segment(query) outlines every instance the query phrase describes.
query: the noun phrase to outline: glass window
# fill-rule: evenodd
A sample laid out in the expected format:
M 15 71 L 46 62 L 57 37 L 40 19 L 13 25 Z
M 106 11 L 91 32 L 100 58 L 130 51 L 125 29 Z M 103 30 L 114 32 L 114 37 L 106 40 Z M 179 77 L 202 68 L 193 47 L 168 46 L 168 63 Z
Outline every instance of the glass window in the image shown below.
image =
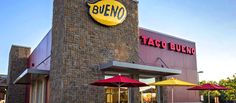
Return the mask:
M 105 87 L 105 96 L 106 94 L 105 98 L 106 102 L 104 103 L 118 103 L 118 87 Z M 120 92 L 120 103 L 128 103 L 128 88 L 126 87 L 121 87 Z M 111 76 L 105 76 L 106 79 L 109 78 L 113 77 Z
M 105 97 L 106 103 L 118 103 L 118 88 L 114 87 L 105 87 L 106 95 Z M 120 103 L 128 103 L 128 88 L 124 87 L 123 86 L 120 90 Z
M 33 82 L 32 84 L 31 91 L 31 103 L 35 103 L 34 102 L 36 99 L 36 95 L 37 91 L 36 87 L 37 89 L 37 82 Z
M 148 86 L 146 87 L 140 87 L 141 99 L 141 103 L 157 103 L 157 98 L 156 93 L 157 91 L 155 86 Z M 139 81 L 146 83 L 147 84 L 155 82 L 155 78 L 142 78 L 138 80 L 141 80 Z
M 41 79 L 41 80 L 34 81 L 32 84 L 31 91 L 31 103 L 44 103 L 45 101 L 46 91 L 45 87 L 46 89 L 46 80 L 45 79 Z
M 42 92 L 43 88 L 43 82 L 44 81 L 40 80 L 38 82 L 37 93 L 38 91 L 37 96 L 37 103 L 42 103 L 43 99 L 42 101 L 42 94 L 43 90 Z

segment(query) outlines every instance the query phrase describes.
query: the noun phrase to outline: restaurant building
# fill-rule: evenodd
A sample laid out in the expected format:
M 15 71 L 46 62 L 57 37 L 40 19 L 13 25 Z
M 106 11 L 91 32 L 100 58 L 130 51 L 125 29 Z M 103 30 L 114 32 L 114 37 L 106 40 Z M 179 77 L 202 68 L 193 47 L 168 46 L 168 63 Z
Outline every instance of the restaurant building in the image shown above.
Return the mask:
M 9 57 L 7 103 L 117 103 L 118 88 L 90 86 L 93 81 L 110 77 L 119 74 L 125 75 L 131 78 L 139 80 L 146 83 L 149 83 L 166 79 L 170 77 L 175 77 L 182 80 L 197 84 L 198 81 L 196 55 L 196 48 L 194 42 L 158 32 L 139 27 L 138 22 L 138 1 L 134 0 L 88 0 L 54 0 L 53 9 L 53 21 L 52 28 L 35 49 L 31 52 L 30 48 L 21 46 L 13 45 L 10 52 Z M 167 103 L 171 102 L 171 91 L 170 87 L 151 87 L 121 88 L 121 103 L 151 103 L 155 102 L 162 103 Z M 198 91 L 187 91 L 185 87 L 174 87 L 174 103 L 200 102 Z
M 0 74 L 0 103 L 5 103 L 6 94 L 7 84 L 7 75 L 4 75 Z

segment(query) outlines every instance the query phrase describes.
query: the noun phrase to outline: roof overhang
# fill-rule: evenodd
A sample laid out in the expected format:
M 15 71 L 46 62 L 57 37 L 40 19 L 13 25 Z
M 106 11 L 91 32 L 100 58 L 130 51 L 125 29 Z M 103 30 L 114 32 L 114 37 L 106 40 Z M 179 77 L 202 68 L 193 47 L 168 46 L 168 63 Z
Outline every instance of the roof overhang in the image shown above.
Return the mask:
M 0 87 L 7 87 L 7 75 L 4 75 L 0 74 Z
M 31 82 L 32 81 L 37 80 L 39 78 L 43 77 L 47 77 L 49 74 L 49 70 L 41 70 L 33 68 L 28 68 L 23 72 L 21 73 L 13 83 L 16 84 L 30 84 Z
M 151 75 L 158 76 L 156 75 L 164 76 L 177 75 L 181 74 L 181 70 L 166 68 L 159 67 L 155 66 L 151 66 L 138 64 L 123 62 L 116 61 L 112 61 L 110 62 L 109 62 L 105 64 L 100 65 L 100 69 L 103 71 L 107 72 L 111 72 L 126 73 L 134 73 L 142 75 Z
M 7 87 L 7 84 L 0 84 L 0 88 L 3 87 Z

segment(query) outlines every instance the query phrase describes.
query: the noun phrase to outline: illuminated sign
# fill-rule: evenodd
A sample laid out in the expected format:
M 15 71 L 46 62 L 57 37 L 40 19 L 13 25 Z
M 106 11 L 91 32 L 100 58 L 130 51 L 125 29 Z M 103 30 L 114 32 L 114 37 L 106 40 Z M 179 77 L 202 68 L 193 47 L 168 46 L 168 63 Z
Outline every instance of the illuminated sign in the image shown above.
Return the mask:
M 94 3 L 88 3 L 89 7 L 90 5 L 89 12 L 89 13 L 94 20 L 104 25 L 109 26 L 114 26 L 122 23 L 125 19 L 127 15 L 127 11 L 123 4 L 122 4 L 119 2 L 115 0 L 100 0 L 102 1 L 98 1 Z
M 164 49 L 168 48 L 169 50 L 182 53 L 193 55 L 195 54 L 195 48 L 190 47 L 183 45 L 171 42 L 168 43 L 164 40 L 152 39 L 154 38 L 144 36 L 140 36 L 140 38 L 141 44 L 150 46 L 159 48 Z

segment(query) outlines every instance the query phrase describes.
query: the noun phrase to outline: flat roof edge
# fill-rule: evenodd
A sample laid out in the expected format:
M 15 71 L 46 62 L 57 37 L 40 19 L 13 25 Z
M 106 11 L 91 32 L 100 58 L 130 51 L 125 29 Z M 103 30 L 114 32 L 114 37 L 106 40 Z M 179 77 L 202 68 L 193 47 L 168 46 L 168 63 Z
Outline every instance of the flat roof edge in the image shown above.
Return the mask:
M 153 66 L 144 65 L 140 64 L 129 63 L 125 62 L 113 61 L 111 61 L 105 64 L 100 65 L 100 69 L 102 70 L 106 70 L 106 69 L 114 67 L 119 68 L 124 68 L 138 70 L 150 71 L 157 72 L 165 73 L 169 73 L 177 75 L 177 74 L 181 74 L 182 72 L 181 70 L 166 68 L 157 67 Z
M 43 70 L 32 68 L 26 68 L 25 71 L 22 72 L 16 79 L 13 83 L 14 84 L 23 84 L 21 83 L 17 83 L 28 74 L 32 74 L 45 75 L 49 75 L 49 70 Z
M 157 31 L 145 28 L 146 27 L 139 27 L 139 29 L 140 29 L 151 32 L 161 34 L 159 35 L 167 36 L 172 38 L 177 39 L 188 42 L 196 44 L 197 43 L 188 39 L 184 39 L 179 37 L 168 34 Z

